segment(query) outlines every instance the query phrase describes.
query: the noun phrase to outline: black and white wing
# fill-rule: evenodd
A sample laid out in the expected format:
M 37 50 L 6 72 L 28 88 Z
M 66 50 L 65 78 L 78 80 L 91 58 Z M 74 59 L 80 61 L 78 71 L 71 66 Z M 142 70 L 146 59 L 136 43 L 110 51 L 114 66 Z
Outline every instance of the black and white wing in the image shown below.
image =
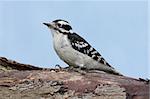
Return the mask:
M 100 63 L 113 68 L 111 65 L 109 65 L 101 55 L 101 54 L 96 51 L 89 43 L 80 36 L 78 34 L 74 33 L 70 34 L 72 33 L 68 34 L 68 38 L 70 41 L 73 48 L 78 51 L 82 53 L 87 55 Z

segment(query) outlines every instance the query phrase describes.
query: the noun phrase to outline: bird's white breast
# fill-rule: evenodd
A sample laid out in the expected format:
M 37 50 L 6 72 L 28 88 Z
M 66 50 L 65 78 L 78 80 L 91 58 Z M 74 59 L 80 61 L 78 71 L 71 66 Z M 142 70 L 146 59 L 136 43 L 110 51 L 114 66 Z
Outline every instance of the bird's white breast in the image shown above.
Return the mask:
M 70 65 L 73 65 L 74 66 L 76 61 L 78 61 L 78 60 L 80 57 L 81 56 L 77 57 L 78 53 L 73 49 L 67 37 L 67 35 L 64 35 L 60 33 L 54 33 L 53 41 L 54 47 L 55 50 L 59 57 L 64 61 Z

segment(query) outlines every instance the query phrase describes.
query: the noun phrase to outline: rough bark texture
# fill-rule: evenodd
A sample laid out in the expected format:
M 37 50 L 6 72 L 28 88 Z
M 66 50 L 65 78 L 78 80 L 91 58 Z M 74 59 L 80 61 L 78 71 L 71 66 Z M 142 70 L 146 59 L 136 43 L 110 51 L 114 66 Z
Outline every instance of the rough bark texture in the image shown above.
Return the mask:
M 70 71 L 63 69 L 64 70 L 54 69 L 45 69 L 30 65 L 23 64 L 10 60 L 7 59 L 3 57 L 0 57 L 0 99 L 149 99 L 149 81 L 147 81 L 142 79 L 140 80 L 128 77 L 122 76 L 118 76 L 100 72 L 79 73 L 74 71 Z

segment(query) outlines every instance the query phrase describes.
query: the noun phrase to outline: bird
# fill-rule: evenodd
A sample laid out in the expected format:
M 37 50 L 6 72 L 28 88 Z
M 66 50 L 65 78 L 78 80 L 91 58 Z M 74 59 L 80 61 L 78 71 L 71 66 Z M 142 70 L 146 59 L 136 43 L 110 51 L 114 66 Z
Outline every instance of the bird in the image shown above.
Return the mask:
M 88 70 L 96 70 L 103 71 L 110 74 L 118 75 L 122 75 L 122 74 L 115 70 L 102 56 L 99 52 L 88 43 L 85 39 L 75 32 L 73 31 L 72 27 L 68 21 L 61 19 L 57 19 L 51 22 L 43 23 L 45 25 L 51 30 L 53 40 L 53 44 L 54 50 L 55 50 L 57 54 L 60 58 L 62 60 L 70 66 L 68 67 L 79 68 L 84 68 Z

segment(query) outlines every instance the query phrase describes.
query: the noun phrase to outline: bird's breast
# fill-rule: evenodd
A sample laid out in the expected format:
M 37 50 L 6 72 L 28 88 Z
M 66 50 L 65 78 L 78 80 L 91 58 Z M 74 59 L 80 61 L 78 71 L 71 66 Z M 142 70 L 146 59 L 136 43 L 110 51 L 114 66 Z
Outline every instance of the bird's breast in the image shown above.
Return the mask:
M 67 35 L 59 34 L 55 35 L 54 36 L 53 41 L 53 45 L 56 52 L 59 56 L 61 58 L 66 56 L 63 55 L 68 55 L 65 53 L 68 53 L 70 46 L 70 42 L 68 40 Z
M 53 44 L 54 42 L 54 48 L 59 57 L 68 64 L 71 65 L 75 65 L 75 62 L 79 60 L 81 55 L 79 55 L 79 53 L 73 49 L 71 45 L 69 40 L 68 39 L 67 35 L 63 35 L 59 34 L 61 35 L 53 35 L 55 36 L 54 39 Z
M 53 36 L 55 36 L 53 42 L 55 50 L 61 50 L 66 47 L 69 46 L 69 43 L 67 39 L 67 35 L 59 34 L 55 35 Z

